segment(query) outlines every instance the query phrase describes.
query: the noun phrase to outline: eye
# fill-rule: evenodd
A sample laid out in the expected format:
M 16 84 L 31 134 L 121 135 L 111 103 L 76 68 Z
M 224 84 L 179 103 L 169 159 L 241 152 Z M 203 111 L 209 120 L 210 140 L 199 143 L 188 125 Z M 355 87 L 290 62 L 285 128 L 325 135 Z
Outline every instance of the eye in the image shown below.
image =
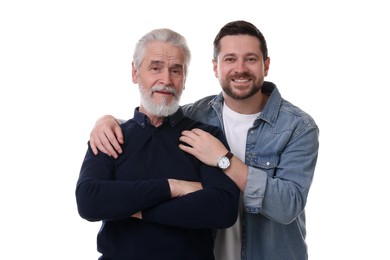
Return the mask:
M 178 67 L 173 67 L 170 71 L 172 72 L 170 73 L 176 76 L 178 76 L 182 75 L 183 71 L 182 73 L 182 68 Z
M 257 62 L 258 58 L 257 60 L 257 57 L 248 57 L 247 60 L 248 62 L 253 63 Z
M 227 62 L 233 62 L 236 60 L 232 57 L 226 57 L 224 60 Z

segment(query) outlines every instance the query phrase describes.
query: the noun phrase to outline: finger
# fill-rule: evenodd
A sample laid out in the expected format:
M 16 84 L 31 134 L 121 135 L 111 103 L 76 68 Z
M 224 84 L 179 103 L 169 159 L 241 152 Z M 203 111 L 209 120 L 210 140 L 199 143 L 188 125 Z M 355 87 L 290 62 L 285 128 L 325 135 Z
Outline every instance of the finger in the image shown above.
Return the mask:
M 192 132 L 192 130 L 190 131 L 186 130 L 182 132 L 182 136 L 187 137 L 185 138 L 189 138 L 193 140 L 196 140 L 197 136 L 198 137 L 196 133 Z
M 100 151 L 108 155 L 108 156 L 112 156 L 111 155 L 107 149 L 105 149 L 105 147 L 101 144 L 100 144 L 96 146 L 98 150 L 99 151 Z M 97 155 L 97 154 L 98 153 L 94 154 Z
M 92 133 L 90 136 L 90 145 L 92 150 L 95 156 L 96 155 L 97 155 L 99 151 L 100 151 L 110 156 L 111 156 L 110 152 L 106 149 L 104 145 L 102 140 L 100 139 L 99 135 L 94 136 Z M 106 138 L 105 135 L 103 140 Z
M 98 150 L 95 144 L 94 139 L 91 135 L 90 137 L 90 146 L 95 156 L 96 155 L 98 154 Z
M 121 127 L 118 125 L 114 128 L 115 136 L 116 136 L 119 143 L 122 144 L 124 143 L 124 139 Z M 121 149 L 120 145 L 119 148 L 120 149 Z
M 194 155 L 195 150 L 191 147 L 186 145 L 180 144 L 179 143 L 179 148 L 185 152 L 190 154 L 193 155 Z
M 114 135 L 111 131 L 106 134 L 106 137 L 109 142 L 109 147 L 106 148 L 110 150 L 110 152 L 110 153 L 115 152 L 115 154 L 118 153 L 122 153 L 122 150 L 120 145 L 116 136 L 116 132 Z M 113 151 L 111 151 L 112 148 Z M 123 140 L 123 137 L 122 138 Z
M 116 158 L 118 157 L 118 155 L 116 151 L 112 145 L 111 142 L 107 136 L 108 135 L 104 135 L 100 140 L 101 140 L 101 145 L 103 146 L 98 146 L 99 150 L 103 151 L 104 150 L 108 152 L 105 152 L 105 153 Z M 117 140 L 114 137 L 115 141 Z
M 196 142 L 191 138 L 187 136 L 181 136 L 180 138 L 179 136 L 179 141 L 180 141 L 187 144 L 188 145 L 193 147 L 193 146 Z
M 199 136 L 205 133 L 205 131 L 201 129 L 197 128 L 195 128 L 190 131 L 193 133 L 194 133 Z
M 189 130 L 185 130 L 180 133 L 184 136 L 188 136 L 194 134 Z

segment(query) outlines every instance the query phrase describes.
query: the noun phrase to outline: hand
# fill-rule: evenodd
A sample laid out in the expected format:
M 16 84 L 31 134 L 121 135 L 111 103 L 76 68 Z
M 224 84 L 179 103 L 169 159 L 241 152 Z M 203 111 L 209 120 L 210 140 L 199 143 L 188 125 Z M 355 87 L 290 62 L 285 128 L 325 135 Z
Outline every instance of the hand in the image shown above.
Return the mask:
M 179 148 L 188 153 L 194 156 L 201 161 L 206 164 L 212 166 L 216 166 L 219 158 L 227 153 L 228 151 L 227 149 L 221 141 L 209 133 L 200 129 L 196 128 L 189 131 L 187 130 L 182 132 L 182 135 L 179 140 L 189 145 L 179 144 Z
M 142 212 L 140 212 L 142 211 L 138 212 L 132 215 L 133 218 L 141 219 L 142 221 Z
M 90 145 L 94 154 L 97 155 L 98 153 L 98 148 L 102 152 L 106 154 L 115 158 L 118 158 L 118 154 L 122 153 L 122 150 L 120 144 L 124 144 L 122 131 L 120 127 L 120 123 L 111 115 L 105 115 L 97 120 L 93 129 L 90 134 Z
M 172 198 L 183 196 L 192 192 L 194 192 L 202 189 L 203 188 L 201 183 L 200 182 L 188 181 L 173 179 L 168 179 L 168 182 L 171 190 Z M 142 211 L 141 211 L 132 215 L 133 218 L 141 219 L 142 221 Z
M 173 179 L 168 179 L 168 182 L 171 190 L 172 198 L 179 197 L 183 196 L 192 192 L 194 192 L 202 189 L 203 188 L 201 183 L 200 182 L 188 181 Z

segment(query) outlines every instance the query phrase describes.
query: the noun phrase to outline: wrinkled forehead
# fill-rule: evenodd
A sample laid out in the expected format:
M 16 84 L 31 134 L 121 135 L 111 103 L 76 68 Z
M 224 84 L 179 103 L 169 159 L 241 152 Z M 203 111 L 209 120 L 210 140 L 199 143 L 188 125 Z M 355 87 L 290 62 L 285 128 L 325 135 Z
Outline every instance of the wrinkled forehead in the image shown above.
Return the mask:
M 185 58 L 184 52 L 181 48 L 165 42 L 156 41 L 150 43 L 146 46 L 143 61 L 148 63 L 152 62 L 158 62 L 162 64 L 170 65 L 175 64 L 179 65 L 184 66 Z

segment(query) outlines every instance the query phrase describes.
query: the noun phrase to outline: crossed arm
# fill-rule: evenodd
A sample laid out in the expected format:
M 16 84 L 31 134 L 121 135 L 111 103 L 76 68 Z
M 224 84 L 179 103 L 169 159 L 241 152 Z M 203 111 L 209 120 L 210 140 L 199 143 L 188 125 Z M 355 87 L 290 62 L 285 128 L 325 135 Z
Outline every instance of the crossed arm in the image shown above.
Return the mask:
M 189 181 L 174 179 L 168 179 L 169 188 L 171 193 L 171 197 L 173 198 L 177 198 L 202 189 L 202 184 L 199 182 Z M 140 219 L 142 219 L 142 211 L 140 211 L 132 215 L 132 217 Z
M 119 174 L 117 167 L 123 167 L 120 169 L 133 169 L 127 165 L 122 165 L 122 160 L 127 161 L 128 151 L 125 157 L 115 159 L 103 153 L 94 154 L 92 140 L 83 164 L 76 191 L 80 215 L 89 220 L 118 220 L 132 217 L 167 225 L 195 228 L 226 228 L 234 223 L 237 215 L 239 192 L 234 183 L 217 169 L 204 164 L 199 164 L 200 181 L 186 181 L 178 179 L 146 179 L 134 177 L 134 181 L 119 180 L 113 177 L 113 169 L 117 169 L 114 173 Z M 218 131 L 212 135 L 222 136 L 222 132 Z M 174 156 L 185 156 L 184 152 Z

